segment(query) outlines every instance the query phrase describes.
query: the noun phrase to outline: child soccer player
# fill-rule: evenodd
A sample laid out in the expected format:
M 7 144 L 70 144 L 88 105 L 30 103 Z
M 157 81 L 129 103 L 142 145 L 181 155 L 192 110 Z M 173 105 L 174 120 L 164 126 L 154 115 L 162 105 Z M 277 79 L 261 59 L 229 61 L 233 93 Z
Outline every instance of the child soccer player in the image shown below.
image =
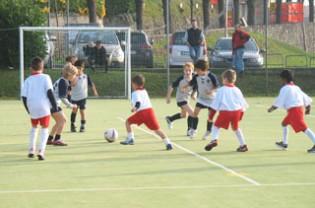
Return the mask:
M 74 80 L 72 84 L 72 88 L 71 95 L 72 93 L 71 101 L 72 103 L 77 105 L 79 107 L 78 108 L 73 108 L 71 115 L 71 132 L 76 132 L 76 129 L 75 122 L 78 109 L 79 108 L 80 109 L 81 121 L 80 132 L 84 132 L 85 130 L 86 119 L 85 118 L 86 100 L 88 96 L 88 87 L 91 87 L 95 96 L 98 96 L 98 93 L 94 84 L 88 75 L 84 74 L 84 70 L 85 66 L 84 61 L 80 60 L 77 60 L 74 65 L 77 67 L 78 71 L 77 77 Z
M 310 153 L 315 153 L 315 135 L 311 129 L 309 129 L 304 119 L 304 114 L 310 114 L 312 99 L 301 90 L 298 86 L 294 84 L 294 80 L 292 72 L 288 70 L 283 70 L 280 74 L 281 81 L 283 85 L 281 89 L 279 94 L 274 103 L 268 110 L 269 113 L 279 108 L 283 108 L 283 109 L 287 110 L 287 115 L 282 122 L 283 132 L 283 136 L 282 141 L 275 143 L 280 148 L 286 150 L 288 147 L 288 125 L 291 125 L 296 133 L 303 132 L 310 138 L 314 145 L 311 149 L 306 151 Z M 305 112 L 303 111 L 305 107 Z
M 61 102 L 65 104 L 67 108 L 74 108 L 78 107 L 74 104 L 71 104 L 67 97 L 68 90 L 69 86 L 69 81 L 73 81 L 73 80 L 76 76 L 77 72 L 77 68 L 71 64 L 66 64 L 62 72 L 63 76 L 57 80 L 54 84 L 54 94 L 57 101 L 58 107 L 58 109 L 53 109 L 51 110 L 51 114 L 56 123 L 55 124 L 52 129 L 49 135 L 47 143 L 48 145 L 63 146 L 67 146 L 67 145 L 61 138 L 61 134 L 64 128 L 66 122 L 66 118 L 62 110 L 61 106 Z
M 198 93 L 196 106 L 195 107 L 194 112 L 191 123 L 192 127 L 189 132 L 190 139 L 195 136 L 199 120 L 198 116 L 201 110 L 207 108 L 209 112 L 209 119 L 207 122 L 207 130 L 202 139 L 206 139 L 209 134 L 210 134 L 213 122 L 213 118 L 215 114 L 215 112 L 210 106 L 215 96 L 216 90 L 219 85 L 217 78 L 214 74 L 209 71 L 209 66 L 207 61 L 203 60 L 198 60 L 195 64 L 195 69 L 197 73 L 189 83 L 195 90 L 196 88 Z M 182 88 L 187 88 L 187 85 Z
M 57 104 L 55 98 L 53 94 L 53 88 L 51 79 L 47 74 L 43 74 L 44 66 L 43 60 L 38 57 L 32 58 L 31 67 L 31 73 L 32 75 L 27 78 L 24 83 L 21 94 L 24 106 L 31 118 L 31 122 L 32 126 L 30 133 L 29 142 L 29 150 L 28 157 L 33 158 L 36 151 L 36 142 L 38 127 L 37 129 L 38 124 L 41 125 L 40 138 L 41 140 L 38 146 L 38 160 L 44 160 L 47 139 L 48 137 L 48 130 L 50 119 L 50 111 L 51 105 L 53 110 L 57 110 Z
M 193 64 L 191 62 L 187 62 L 184 66 L 184 75 L 180 76 L 176 81 L 175 80 L 169 88 L 167 93 L 166 100 L 166 101 L 168 105 L 171 101 L 171 95 L 175 87 L 176 88 L 177 88 L 176 92 L 176 96 L 177 106 L 181 108 L 181 113 L 178 113 L 171 116 L 167 116 L 166 119 L 167 124 L 170 129 L 173 127 L 172 122 L 178 119 L 185 118 L 188 112 L 189 115 L 187 120 L 188 130 L 192 127 L 191 124 L 191 119 L 193 115 L 193 111 L 188 102 L 190 97 L 193 97 L 193 88 L 189 86 L 185 89 L 182 89 L 182 87 L 189 84 L 189 83 L 192 79 L 194 68 Z
M 148 128 L 156 133 L 164 142 L 166 146 L 166 150 L 173 150 L 172 145 L 170 141 L 162 130 L 161 130 L 153 109 L 147 91 L 144 89 L 145 79 L 141 74 L 133 77 L 132 80 L 132 84 L 133 92 L 131 96 L 132 107 L 131 111 L 134 113 L 127 119 L 125 124 L 128 135 L 125 141 L 119 142 L 123 145 L 134 145 L 134 134 L 131 128 L 132 123 L 138 125 L 145 124 Z
M 215 98 L 211 105 L 211 108 L 220 112 L 216 120 L 212 129 L 211 136 L 212 137 L 211 141 L 205 148 L 206 151 L 210 151 L 210 150 L 218 145 L 219 132 L 220 128 L 228 129 L 230 124 L 238 139 L 240 144 L 236 151 L 240 152 L 244 152 L 249 151 L 245 141 L 242 131 L 239 127 L 239 122 L 241 121 L 244 112 L 248 105 L 242 93 L 239 88 L 235 86 L 235 84 L 237 77 L 235 70 L 226 70 L 222 75 L 223 82 L 224 86 L 219 89 L 218 90 Z

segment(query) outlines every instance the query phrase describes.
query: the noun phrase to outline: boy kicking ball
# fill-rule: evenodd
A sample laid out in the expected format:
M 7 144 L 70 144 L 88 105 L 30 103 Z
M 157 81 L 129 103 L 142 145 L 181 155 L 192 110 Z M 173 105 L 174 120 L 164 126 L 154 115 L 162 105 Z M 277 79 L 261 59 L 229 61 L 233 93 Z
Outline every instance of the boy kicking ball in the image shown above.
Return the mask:
M 218 145 L 219 133 L 220 128 L 228 129 L 230 124 L 235 133 L 240 144 L 236 151 L 239 152 L 244 152 L 249 151 L 245 141 L 242 131 L 239 127 L 239 123 L 243 116 L 244 112 L 248 105 L 242 93 L 239 88 L 235 86 L 237 76 L 235 70 L 226 70 L 222 75 L 223 82 L 224 86 L 221 87 L 217 92 L 217 94 L 212 104 L 211 103 L 211 108 L 219 112 L 219 114 L 216 120 L 212 129 L 211 135 L 212 139 L 211 141 L 205 148 L 206 151 L 210 151 Z
M 291 125 L 296 133 L 303 132 L 310 138 L 314 145 L 311 149 L 307 150 L 308 153 L 315 153 L 315 135 L 312 130 L 308 128 L 305 122 L 304 118 L 304 114 L 310 114 L 312 99 L 301 90 L 298 86 L 294 84 L 294 80 L 292 72 L 288 70 L 283 70 L 280 74 L 281 81 L 283 86 L 280 91 L 279 95 L 274 103 L 268 110 L 269 113 L 279 108 L 283 108 L 283 109 L 287 110 L 287 115 L 282 122 L 283 132 L 283 136 L 282 141 L 275 143 L 280 148 L 286 150 L 288 147 L 288 125 Z M 305 107 L 305 112 L 303 111 Z
M 162 139 L 166 146 L 166 150 L 173 150 L 172 145 L 170 141 L 162 130 L 161 130 L 153 109 L 147 91 L 144 89 L 145 79 L 141 74 L 133 77 L 132 80 L 132 87 L 133 91 L 131 97 L 132 107 L 131 111 L 134 113 L 127 119 L 125 124 L 127 132 L 127 137 L 125 141 L 120 142 L 120 144 L 125 145 L 133 145 L 135 139 L 134 134 L 131 127 L 132 124 L 136 124 L 138 125 L 145 124 L 149 129 L 153 131 Z
M 31 122 L 32 126 L 30 133 L 29 144 L 29 150 L 28 157 L 33 158 L 35 154 L 36 150 L 36 142 L 38 127 L 37 129 L 38 124 L 41 125 L 40 138 L 41 140 L 38 146 L 38 160 L 44 160 L 44 157 L 49 130 L 48 130 L 50 119 L 50 107 L 55 110 L 57 109 L 57 104 L 53 92 L 53 88 L 51 78 L 47 75 L 43 73 L 44 68 L 44 64 L 41 58 L 35 56 L 31 63 L 31 76 L 26 79 L 23 86 L 22 93 L 21 93 L 24 106 L 31 118 Z

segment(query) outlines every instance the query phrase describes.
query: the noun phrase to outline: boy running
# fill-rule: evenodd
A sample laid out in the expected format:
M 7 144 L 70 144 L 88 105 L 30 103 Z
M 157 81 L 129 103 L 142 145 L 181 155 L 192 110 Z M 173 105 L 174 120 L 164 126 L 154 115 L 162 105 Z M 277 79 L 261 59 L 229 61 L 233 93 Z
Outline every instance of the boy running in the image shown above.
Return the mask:
M 147 91 L 144 89 L 145 79 L 142 74 L 132 77 L 132 85 L 133 91 L 131 96 L 132 110 L 133 114 L 127 119 L 125 124 L 128 135 L 125 141 L 120 142 L 120 144 L 125 145 L 133 145 L 135 139 L 134 134 L 131 127 L 132 124 L 136 124 L 138 125 L 145 124 L 149 129 L 153 131 L 162 139 L 166 146 L 166 150 L 173 150 L 172 145 L 170 141 L 162 130 L 161 130 L 154 111 L 149 97 Z
M 277 109 L 278 108 L 282 108 L 287 110 L 287 115 L 282 122 L 283 132 L 283 136 L 282 141 L 276 142 L 276 146 L 284 150 L 288 149 L 288 125 L 291 125 L 296 133 L 303 132 L 310 138 L 313 143 L 313 147 L 306 151 L 309 153 L 315 153 L 315 135 L 312 130 L 308 128 L 307 124 L 305 123 L 304 114 L 310 114 L 312 99 L 301 90 L 298 86 L 294 84 L 294 80 L 292 72 L 288 70 L 283 70 L 280 74 L 281 81 L 283 85 L 281 89 L 279 94 L 274 103 L 268 110 L 269 113 Z
M 88 95 L 88 87 L 91 87 L 93 91 L 94 96 L 98 96 L 98 93 L 94 84 L 88 75 L 84 74 L 84 70 L 85 66 L 84 61 L 80 60 L 77 60 L 74 65 L 77 67 L 78 71 L 77 77 L 74 80 L 72 84 L 72 89 L 71 93 L 72 95 L 71 100 L 72 104 L 75 104 L 78 108 L 73 108 L 72 110 L 71 117 L 71 132 L 76 132 L 76 129 L 75 122 L 78 109 L 79 108 L 80 109 L 81 121 L 80 132 L 84 132 L 85 131 L 85 127 L 86 121 L 85 116 L 86 102 Z
M 212 129 L 211 136 L 212 137 L 211 141 L 205 148 L 206 152 L 211 150 L 218 145 L 219 132 L 220 128 L 228 129 L 231 124 L 232 129 L 235 133 L 240 144 L 236 151 L 240 152 L 244 152 L 249 151 L 245 141 L 242 131 L 239 127 L 239 124 L 248 105 L 242 93 L 239 88 L 235 86 L 235 84 L 237 77 L 235 70 L 226 70 L 222 75 L 223 82 L 224 86 L 219 89 L 214 100 L 211 105 L 211 108 L 220 112 L 216 120 Z
M 189 83 L 192 79 L 194 68 L 193 64 L 191 62 L 187 62 L 184 66 L 184 75 L 180 76 L 177 80 L 173 82 L 171 86 L 169 87 L 166 98 L 166 102 L 168 105 L 171 101 L 171 95 L 174 89 L 176 88 L 176 96 L 177 106 L 181 109 L 181 113 L 178 113 L 171 116 L 167 116 L 166 119 L 168 126 L 171 130 L 173 127 L 173 121 L 178 120 L 176 119 L 186 118 L 188 112 L 189 115 L 187 120 L 188 130 L 192 127 L 191 124 L 191 119 L 193 115 L 193 111 L 189 104 L 189 98 L 194 96 L 193 95 L 193 88 L 189 86 L 185 89 L 182 89 L 182 87 L 189 84 Z
M 53 94 L 53 88 L 51 79 L 47 74 L 43 74 L 44 68 L 44 64 L 42 59 L 38 57 L 32 58 L 31 67 L 31 75 L 24 82 L 21 95 L 26 110 L 31 117 L 31 121 L 32 127 L 30 132 L 29 141 L 29 150 L 28 157 L 33 158 L 36 151 L 37 128 L 38 124 L 42 127 L 40 133 L 40 143 L 38 146 L 38 160 L 44 160 L 47 139 L 48 137 L 48 130 L 50 119 L 50 109 L 57 110 L 57 104 L 55 98 Z

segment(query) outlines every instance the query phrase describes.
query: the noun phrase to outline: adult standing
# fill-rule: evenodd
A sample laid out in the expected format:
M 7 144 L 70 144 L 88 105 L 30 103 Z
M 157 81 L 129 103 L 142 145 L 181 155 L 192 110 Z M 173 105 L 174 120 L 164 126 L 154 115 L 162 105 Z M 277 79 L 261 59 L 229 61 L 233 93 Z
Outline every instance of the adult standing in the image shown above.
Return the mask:
M 189 48 L 190 56 L 194 63 L 200 58 L 202 51 L 203 53 L 202 48 L 205 44 L 205 37 L 203 32 L 198 28 L 198 24 L 196 19 L 192 19 L 191 23 L 192 25 L 192 27 L 186 31 L 184 38 Z M 207 50 L 205 46 L 203 50 Z
M 242 73 L 244 72 L 244 63 L 243 58 L 245 50 L 245 46 L 246 42 L 250 39 L 250 37 L 249 33 L 245 32 L 244 29 L 245 28 L 243 24 L 239 24 L 235 26 L 235 30 L 232 36 L 232 49 L 233 47 L 232 56 L 232 66 L 237 72 Z

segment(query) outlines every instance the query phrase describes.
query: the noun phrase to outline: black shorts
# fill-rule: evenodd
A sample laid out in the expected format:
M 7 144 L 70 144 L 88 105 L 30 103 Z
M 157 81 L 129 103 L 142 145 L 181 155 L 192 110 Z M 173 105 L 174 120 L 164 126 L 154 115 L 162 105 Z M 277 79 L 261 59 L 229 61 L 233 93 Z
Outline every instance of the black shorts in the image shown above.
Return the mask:
M 59 107 L 58 106 L 57 111 L 52 109 L 50 110 L 51 112 L 51 114 L 58 112 L 61 112 L 63 110 L 61 109 L 63 108 Z
M 188 102 L 187 101 L 183 101 L 181 102 L 177 102 L 177 106 L 180 107 L 181 107 L 188 104 Z
M 72 104 L 76 104 L 80 110 L 85 110 L 86 108 L 86 99 L 84 99 L 76 101 L 72 100 L 71 102 Z
M 205 108 L 210 109 L 211 109 L 211 108 L 202 104 L 197 102 L 196 105 L 196 107 L 203 109 L 207 109 Z

